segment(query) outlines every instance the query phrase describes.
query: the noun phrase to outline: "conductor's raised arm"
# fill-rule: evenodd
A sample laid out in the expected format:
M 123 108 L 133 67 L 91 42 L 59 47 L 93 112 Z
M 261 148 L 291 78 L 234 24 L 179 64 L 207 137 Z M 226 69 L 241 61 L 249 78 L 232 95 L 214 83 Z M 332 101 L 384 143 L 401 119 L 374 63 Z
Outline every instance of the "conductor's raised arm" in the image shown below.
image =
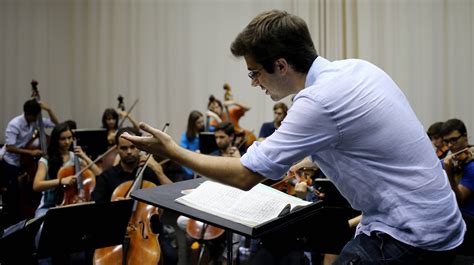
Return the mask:
M 239 158 L 231 157 L 210 156 L 190 151 L 181 147 L 167 134 L 145 123 L 140 123 L 140 129 L 150 134 L 145 136 L 133 136 L 125 133 L 121 136 L 135 144 L 140 149 L 146 152 L 162 156 L 170 159 L 186 167 L 190 168 L 200 174 L 216 181 L 242 189 L 248 190 L 265 178 L 259 174 L 249 170 L 241 164 Z

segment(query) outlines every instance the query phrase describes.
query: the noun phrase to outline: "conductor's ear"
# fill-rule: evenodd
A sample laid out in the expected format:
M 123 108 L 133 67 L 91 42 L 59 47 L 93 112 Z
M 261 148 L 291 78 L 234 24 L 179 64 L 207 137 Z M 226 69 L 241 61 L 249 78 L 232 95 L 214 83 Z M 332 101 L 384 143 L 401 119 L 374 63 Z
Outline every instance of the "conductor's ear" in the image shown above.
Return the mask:
M 280 58 L 275 61 L 276 70 L 281 72 L 283 72 L 281 71 L 286 72 L 288 67 L 289 66 L 287 60 L 283 58 Z

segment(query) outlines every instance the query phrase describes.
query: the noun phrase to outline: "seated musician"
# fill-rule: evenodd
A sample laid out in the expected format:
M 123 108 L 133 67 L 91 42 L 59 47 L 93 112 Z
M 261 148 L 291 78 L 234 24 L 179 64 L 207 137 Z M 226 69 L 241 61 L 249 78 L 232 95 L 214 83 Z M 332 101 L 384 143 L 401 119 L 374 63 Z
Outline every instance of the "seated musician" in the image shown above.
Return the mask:
M 235 137 L 235 133 L 234 126 L 229 122 L 222 122 L 217 125 L 215 131 L 214 135 L 218 149 L 209 155 L 217 156 L 236 157 L 241 157 L 239 150 L 233 145 Z
M 312 158 L 354 208 L 363 212 L 356 234 L 344 247 L 334 264 L 385 264 L 396 258 L 400 264 L 412 263 L 421 264 L 450 264 L 454 257 L 451 251 L 462 243 L 466 229 L 460 210 L 456 206 L 455 196 L 446 181 L 441 164 L 432 150 L 431 142 L 400 88 L 383 70 L 369 62 L 357 59 L 330 61 L 318 55 L 305 21 L 299 17 L 285 11 L 271 10 L 257 15 L 236 38 L 230 48 L 235 57 L 244 57 L 252 85 L 261 87 L 275 102 L 296 93 L 292 106 L 280 128 L 263 142 L 255 142 L 241 158 L 206 156 L 180 148 L 170 136 L 146 124 L 141 124 L 141 128 L 154 137 L 123 136 L 145 151 L 160 154 L 216 181 L 246 190 L 251 188 L 266 178 L 280 179 L 294 163 L 307 156 Z M 324 231 L 324 220 L 315 217 L 304 220 L 307 225 L 289 227 L 288 235 L 274 235 L 274 241 L 281 244 L 269 252 L 275 256 L 274 264 L 282 264 L 280 256 L 291 250 L 287 246 L 295 232 L 305 236 L 307 240 L 298 242 L 313 249 L 323 242 L 318 239 Z
M 204 130 L 204 117 L 202 113 L 195 110 L 189 113 L 186 131 L 182 133 L 180 141 L 180 146 L 189 150 L 194 151 L 199 151 L 199 133 Z M 194 172 L 188 168 L 182 167 L 184 172 L 183 179 L 187 180 L 194 177 Z
M 127 181 L 134 180 L 137 174 L 138 168 L 144 162 L 142 157 L 140 156 L 140 152 L 133 143 L 119 136 L 126 132 L 133 135 L 142 135 L 139 131 L 134 128 L 129 127 L 125 127 L 118 130 L 115 137 L 115 141 L 117 144 L 117 149 L 120 160 L 118 164 L 105 170 L 97 177 L 94 191 L 92 193 L 92 199 L 96 202 L 109 202 L 115 189 L 121 184 Z M 151 225 L 153 230 L 160 233 L 159 241 L 164 258 L 165 264 L 177 264 L 177 252 L 165 238 L 163 231 L 163 224 L 156 219 L 151 218 Z M 161 185 L 173 183 L 163 172 L 162 166 L 153 159 L 151 157 L 143 174 L 143 179 L 151 182 L 157 185 Z
M 42 192 L 41 200 L 39 205 L 35 212 L 35 218 L 46 214 L 47 210 L 61 203 L 63 188 L 75 185 L 77 180 L 73 173 L 65 177 L 59 175 L 60 170 L 69 167 L 74 167 L 74 161 L 76 156 L 80 158 L 82 166 L 90 165 L 94 162 L 83 152 L 80 146 L 76 146 L 72 152 L 71 148 L 73 141 L 73 133 L 68 123 L 64 122 L 55 126 L 51 133 L 49 145 L 47 151 L 47 158 L 43 157 L 39 160 L 37 169 L 33 184 L 33 190 L 37 192 Z M 71 257 L 74 260 L 89 260 L 88 255 L 83 253 L 77 253 Z M 94 175 L 90 177 L 93 177 L 100 174 L 101 170 L 94 163 L 90 168 Z M 42 265 L 54 264 L 52 259 L 48 258 L 37 261 Z M 42 230 L 39 230 L 37 237 L 38 240 Z
M 12 224 L 27 216 L 21 216 L 19 202 L 20 198 L 18 182 L 17 178 L 22 171 L 26 171 L 26 169 L 21 167 L 20 156 L 39 157 L 43 155 L 37 138 L 33 139 L 32 138 L 38 128 L 38 118 L 42 109 L 48 112 L 50 118 L 43 118 L 44 127 L 51 128 L 58 124 L 58 119 L 50 107 L 44 102 L 37 103 L 36 99 L 32 99 L 25 102 L 23 106 L 23 114 L 17 116 L 8 123 L 5 133 L 5 144 L 0 151 L 3 157 L 1 160 L 1 169 L 2 175 L 0 179 L 0 183 L 6 186 L 6 193 L 4 199 L 7 215 L 6 222 L 7 226 Z
M 280 103 L 276 103 L 273 107 L 274 116 L 274 120 L 270 122 L 266 122 L 262 124 L 261 128 L 259 133 L 258 140 L 261 141 L 271 135 L 274 131 L 280 127 L 281 123 L 286 116 L 287 114 L 288 108 L 286 104 L 282 102 L 278 102 Z
M 221 122 L 216 125 L 214 135 L 216 143 L 218 149 L 208 155 L 216 156 L 235 157 L 240 157 L 240 152 L 233 144 L 235 132 L 234 131 L 234 126 L 229 122 Z M 210 254 L 210 258 L 216 262 L 220 262 L 222 259 L 222 253 L 226 253 L 224 246 L 223 236 L 221 236 L 209 244 Z M 185 216 L 179 216 L 177 220 L 178 226 L 185 232 L 187 227 L 189 218 Z M 234 242 L 240 238 L 236 235 L 234 235 Z M 192 241 L 190 237 L 187 241 Z
M 47 151 L 47 157 L 42 157 L 38 163 L 38 167 L 33 184 L 33 190 L 37 192 L 42 192 L 42 196 L 40 204 L 35 213 L 35 217 L 44 215 L 48 209 L 61 203 L 61 191 L 63 187 L 75 185 L 77 180 L 74 174 L 67 176 L 58 176 L 59 169 L 66 167 L 73 167 L 75 156 L 79 157 L 82 166 L 91 165 L 90 168 L 95 177 L 101 173 L 100 168 L 85 154 L 80 146 L 76 146 L 72 152 L 71 150 L 73 139 L 73 133 L 68 124 L 69 123 L 59 123 L 52 131 L 49 145 Z
M 444 158 L 448 155 L 450 151 L 448 146 L 447 146 L 443 140 L 441 135 L 441 131 L 443 124 L 443 122 L 435 122 L 428 128 L 427 133 L 432 143 L 437 155 L 439 159 L 443 159 Z
M 112 147 L 115 143 L 115 139 L 116 139 L 115 135 L 117 131 L 119 128 L 119 123 L 121 119 L 123 119 L 128 118 L 131 123 L 132 123 L 133 127 L 137 129 L 138 131 L 138 124 L 134 118 L 128 113 L 124 111 L 116 111 L 116 110 L 112 108 L 108 108 L 104 110 L 102 117 L 102 128 L 106 129 L 108 134 L 107 135 L 108 145 Z
M 464 238 L 465 238 L 464 247 L 469 245 L 470 251 L 471 252 L 474 246 L 474 147 L 468 143 L 468 135 L 465 124 L 460 119 L 450 119 L 443 123 L 440 134 L 445 144 L 448 146 L 451 153 L 444 158 L 444 166 L 451 185 L 451 187 L 455 194 L 459 206 L 467 225 L 467 232 Z

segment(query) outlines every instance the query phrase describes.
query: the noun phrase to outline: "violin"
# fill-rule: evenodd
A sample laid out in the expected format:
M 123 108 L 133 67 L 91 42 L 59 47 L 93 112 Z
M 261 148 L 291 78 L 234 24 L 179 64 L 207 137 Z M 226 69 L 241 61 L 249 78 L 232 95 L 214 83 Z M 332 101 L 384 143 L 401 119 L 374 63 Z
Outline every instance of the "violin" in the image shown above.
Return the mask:
M 452 154 L 453 171 L 456 173 L 461 173 L 465 165 L 474 160 L 474 146 L 469 146 Z
M 63 199 L 60 205 L 66 205 L 79 203 L 83 202 L 87 202 L 91 200 L 91 194 L 95 186 L 96 181 L 94 173 L 89 169 L 81 169 L 79 157 L 76 154 L 74 157 L 74 166 L 62 167 L 58 172 L 57 178 L 60 179 L 61 184 L 61 179 L 74 175 L 76 179 L 75 185 L 70 186 L 66 185 L 63 186 Z M 76 138 L 73 142 L 73 147 L 76 148 Z
M 301 167 L 296 173 L 292 173 L 288 172 L 286 176 L 281 180 L 271 185 L 274 188 L 290 195 L 296 196 L 295 185 L 300 182 L 304 182 L 307 184 L 308 188 L 311 192 L 318 193 L 312 186 L 312 180 L 318 170 L 317 168 L 313 167 Z
M 437 148 L 436 151 L 437 157 L 441 159 L 442 158 L 444 158 L 447 154 L 449 150 L 449 147 L 445 145 L 444 144 L 441 148 Z
M 156 265 L 161 259 L 161 250 L 158 239 L 158 235 L 152 229 L 151 224 L 153 219 L 160 218 L 162 212 L 158 208 L 138 201 L 134 201 L 132 211 L 132 215 L 129 221 L 123 244 L 99 249 L 96 248 L 93 259 L 93 264 L 98 265 L 113 265 L 120 264 L 140 265 L 145 264 Z M 144 165 L 138 168 L 134 181 L 127 181 L 121 184 L 114 190 L 111 200 L 113 201 L 121 199 L 131 199 L 130 195 L 133 191 L 144 188 L 157 187 L 154 183 L 143 179 L 143 174 L 150 158 L 152 154 L 148 154 Z M 164 133 L 169 125 L 168 122 L 163 129 Z

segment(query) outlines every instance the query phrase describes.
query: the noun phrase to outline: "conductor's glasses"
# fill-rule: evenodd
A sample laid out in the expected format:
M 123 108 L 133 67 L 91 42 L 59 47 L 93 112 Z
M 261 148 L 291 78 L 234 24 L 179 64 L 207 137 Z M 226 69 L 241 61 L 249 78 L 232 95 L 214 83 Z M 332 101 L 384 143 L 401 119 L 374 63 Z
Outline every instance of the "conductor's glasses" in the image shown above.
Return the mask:
M 263 67 L 262 67 L 257 70 L 252 70 L 248 73 L 248 77 L 253 80 L 258 77 L 259 74 Z

